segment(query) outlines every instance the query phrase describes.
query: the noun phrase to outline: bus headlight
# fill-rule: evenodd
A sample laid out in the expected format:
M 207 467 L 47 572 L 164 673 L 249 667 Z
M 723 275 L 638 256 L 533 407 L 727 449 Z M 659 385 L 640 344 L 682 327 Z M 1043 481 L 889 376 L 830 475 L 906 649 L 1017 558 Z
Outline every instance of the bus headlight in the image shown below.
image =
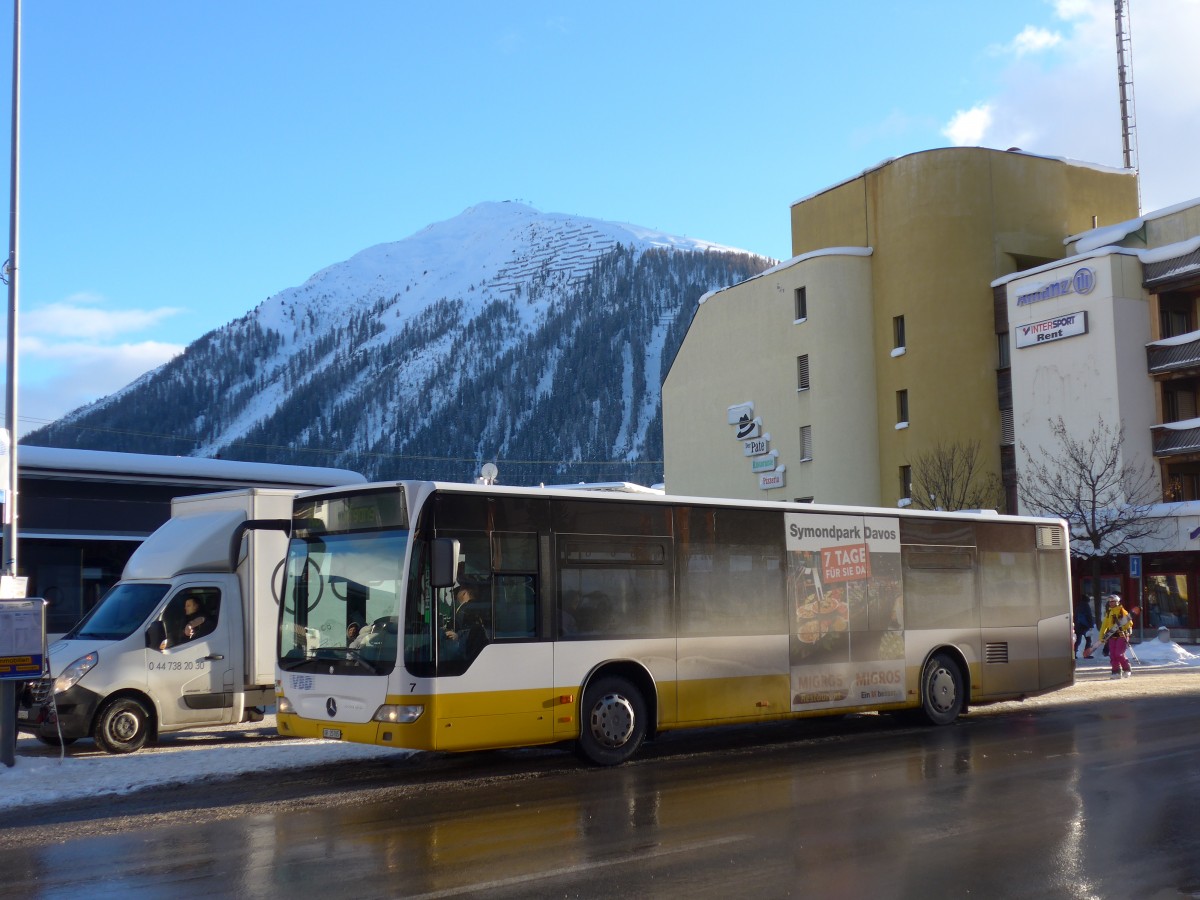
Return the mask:
M 398 724 L 409 724 L 416 721 L 424 712 L 424 705 L 390 705 L 386 704 L 380 706 L 373 715 L 373 720 L 385 723 Z
M 64 669 L 55 680 L 53 688 L 54 693 L 63 693 L 72 687 L 89 671 L 98 663 L 98 653 L 93 651 L 73 662 Z
M 295 711 L 289 699 L 285 696 L 281 695 L 277 697 L 276 705 L 277 709 L 277 714 L 293 714 Z

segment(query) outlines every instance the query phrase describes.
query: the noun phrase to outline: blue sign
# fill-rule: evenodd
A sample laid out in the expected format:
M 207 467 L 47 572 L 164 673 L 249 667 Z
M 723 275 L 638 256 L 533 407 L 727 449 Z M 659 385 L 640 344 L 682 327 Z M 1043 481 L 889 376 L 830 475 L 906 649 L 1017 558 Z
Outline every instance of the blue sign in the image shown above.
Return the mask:
M 1142 559 L 1141 555 L 1129 555 L 1129 574 L 1131 578 L 1138 579 L 1142 578 Z

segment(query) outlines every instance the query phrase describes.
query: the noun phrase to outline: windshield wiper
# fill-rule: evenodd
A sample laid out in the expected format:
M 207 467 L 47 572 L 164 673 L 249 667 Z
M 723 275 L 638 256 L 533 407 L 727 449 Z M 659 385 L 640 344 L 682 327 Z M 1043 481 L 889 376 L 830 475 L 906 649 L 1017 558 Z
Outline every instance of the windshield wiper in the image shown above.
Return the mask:
M 373 674 L 379 674 L 379 670 L 374 663 L 363 657 L 357 648 L 339 648 L 327 647 L 317 649 L 316 659 L 334 659 L 346 662 L 351 662 L 369 671 Z

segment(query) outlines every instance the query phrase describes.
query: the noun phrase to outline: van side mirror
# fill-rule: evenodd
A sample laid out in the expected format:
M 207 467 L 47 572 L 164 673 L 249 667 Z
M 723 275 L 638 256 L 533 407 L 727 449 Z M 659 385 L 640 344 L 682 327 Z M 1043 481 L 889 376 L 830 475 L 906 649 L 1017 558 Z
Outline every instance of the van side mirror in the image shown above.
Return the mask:
M 164 623 L 160 620 L 156 620 L 148 626 L 145 635 L 147 649 L 159 650 L 162 644 L 166 639 L 166 633 Z
M 446 588 L 454 585 L 457 572 L 457 562 L 460 550 L 460 543 L 457 539 L 445 538 L 435 538 L 431 543 L 431 585 L 435 588 Z

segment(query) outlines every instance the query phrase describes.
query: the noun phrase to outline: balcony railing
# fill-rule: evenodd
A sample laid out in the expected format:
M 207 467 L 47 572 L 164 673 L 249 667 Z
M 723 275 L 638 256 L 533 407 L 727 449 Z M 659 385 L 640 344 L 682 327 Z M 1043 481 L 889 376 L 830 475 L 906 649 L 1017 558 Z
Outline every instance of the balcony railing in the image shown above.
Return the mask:
M 1192 453 L 1200 453 L 1200 417 L 1151 427 L 1154 456 L 1161 457 Z
M 1151 375 L 1195 368 L 1200 368 L 1200 330 L 1146 344 L 1148 371 Z

